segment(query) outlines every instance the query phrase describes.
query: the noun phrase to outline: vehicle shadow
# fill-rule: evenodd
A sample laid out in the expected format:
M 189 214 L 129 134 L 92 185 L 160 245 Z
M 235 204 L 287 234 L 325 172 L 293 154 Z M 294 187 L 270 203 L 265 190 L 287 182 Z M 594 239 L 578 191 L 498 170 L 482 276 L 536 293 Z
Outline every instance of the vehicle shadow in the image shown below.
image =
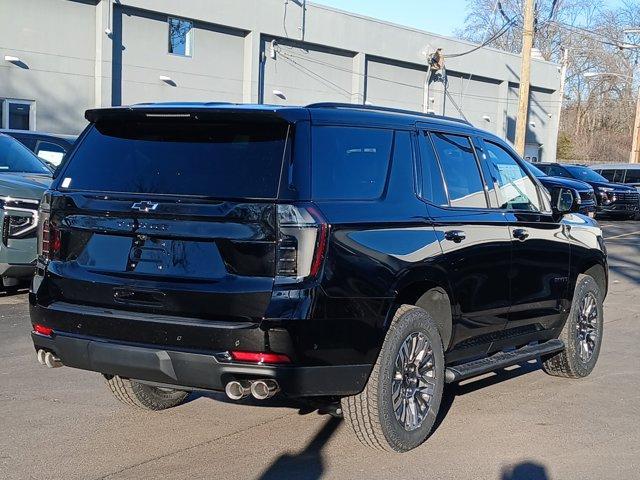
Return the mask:
M 546 469 L 543 465 L 533 462 L 523 462 L 512 466 L 510 466 L 503 469 L 501 475 L 501 480 L 550 480 L 550 478 L 547 474 Z
M 530 361 L 508 367 L 475 379 L 471 379 L 461 384 L 450 384 L 445 387 L 439 410 L 432 432 L 432 435 L 443 422 L 454 402 L 455 398 L 490 386 L 522 376 L 540 369 L 542 364 L 535 360 Z M 186 402 L 190 402 L 202 398 L 207 398 L 219 402 L 267 408 L 289 408 L 298 410 L 298 414 L 305 415 L 317 412 L 321 414 L 329 414 L 328 403 L 311 403 L 278 395 L 263 401 L 255 400 L 251 396 L 238 401 L 229 399 L 223 392 L 192 392 Z
M 296 454 L 283 454 L 275 460 L 272 463 L 257 479 L 264 480 L 288 478 L 292 478 L 304 480 L 316 480 L 322 477 L 325 468 L 322 450 L 339 426 L 342 420 L 338 418 L 330 418 L 305 447 L 302 451 Z

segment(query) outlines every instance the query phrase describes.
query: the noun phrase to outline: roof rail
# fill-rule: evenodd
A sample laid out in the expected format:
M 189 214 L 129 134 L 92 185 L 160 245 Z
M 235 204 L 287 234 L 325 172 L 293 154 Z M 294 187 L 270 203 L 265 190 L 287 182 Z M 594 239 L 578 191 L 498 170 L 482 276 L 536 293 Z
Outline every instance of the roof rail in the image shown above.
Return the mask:
M 394 113 L 405 114 L 430 118 L 434 118 L 461 123 L 472 126 L 470 122 L 466 120 L 448 116 L 438 115 L 431 113 L 418 112 L 409 110 L 381 106 L 345 103 L 329 102 L 322 102 L 320 103 L 313 103 L 305 106 L 308 108 L 326 108 L 363 110 L 367 110 Z

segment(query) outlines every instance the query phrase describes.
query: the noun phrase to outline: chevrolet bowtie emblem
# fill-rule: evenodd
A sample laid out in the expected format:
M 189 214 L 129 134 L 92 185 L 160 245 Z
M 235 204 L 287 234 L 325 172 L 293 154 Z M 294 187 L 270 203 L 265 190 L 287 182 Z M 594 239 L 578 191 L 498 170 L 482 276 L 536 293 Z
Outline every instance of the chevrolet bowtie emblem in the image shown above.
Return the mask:
M 131 209 L 138 210 L 142 212 L 147 212 L 155 210 L 158 206 L 158 203 L 155 203 L 147 201 L 141 201 L 143 202 L 138 202 L 134 203 L 131 207 Z

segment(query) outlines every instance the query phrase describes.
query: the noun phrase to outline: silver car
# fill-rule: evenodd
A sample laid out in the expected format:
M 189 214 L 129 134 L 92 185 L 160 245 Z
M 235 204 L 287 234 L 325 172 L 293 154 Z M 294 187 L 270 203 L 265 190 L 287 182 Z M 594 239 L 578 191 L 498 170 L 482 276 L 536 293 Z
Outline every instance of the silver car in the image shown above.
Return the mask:
M 45 162 L 14 138 L 0 133 L 0 222 L 1 228 L 0 251 L 0 275 L 3 287 L 14 287 L 21 281 L 30 279 L 33 275 L 37 253 L 37 244 L 38 208 L 41 197 L 52 181 L 52 172 Z

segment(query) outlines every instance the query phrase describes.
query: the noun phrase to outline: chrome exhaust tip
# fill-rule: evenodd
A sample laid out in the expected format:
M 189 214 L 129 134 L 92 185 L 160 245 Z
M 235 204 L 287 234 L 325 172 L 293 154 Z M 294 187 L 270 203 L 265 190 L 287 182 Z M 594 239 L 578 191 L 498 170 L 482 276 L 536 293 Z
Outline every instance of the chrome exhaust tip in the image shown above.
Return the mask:
M 44 362 L 47 367 L 51 368 L 55 368 L 62 367 L 63 365 L 59 358 L 54 355 L 50 352 L 45 352 L 44 357 Z
M 46 351 L 42 349 L 39 349 L 37 352 L 37 359 L 40 364 L 44 366 L 46 366 L 45 359 Z
M 250 391 L 253 397 L 258 400 L 264 400 L 273 397 L 279 390 L 278 384 L 275 380 L 269 379 L 263 380 L 257 380 L 251 383 Z
M 228 398 L 232 400 L 239 400 L 245 398 L 249 395 L 251 390 L 248 382 L 231 381 L 226 384 L 225 388 L 225 392 Z

